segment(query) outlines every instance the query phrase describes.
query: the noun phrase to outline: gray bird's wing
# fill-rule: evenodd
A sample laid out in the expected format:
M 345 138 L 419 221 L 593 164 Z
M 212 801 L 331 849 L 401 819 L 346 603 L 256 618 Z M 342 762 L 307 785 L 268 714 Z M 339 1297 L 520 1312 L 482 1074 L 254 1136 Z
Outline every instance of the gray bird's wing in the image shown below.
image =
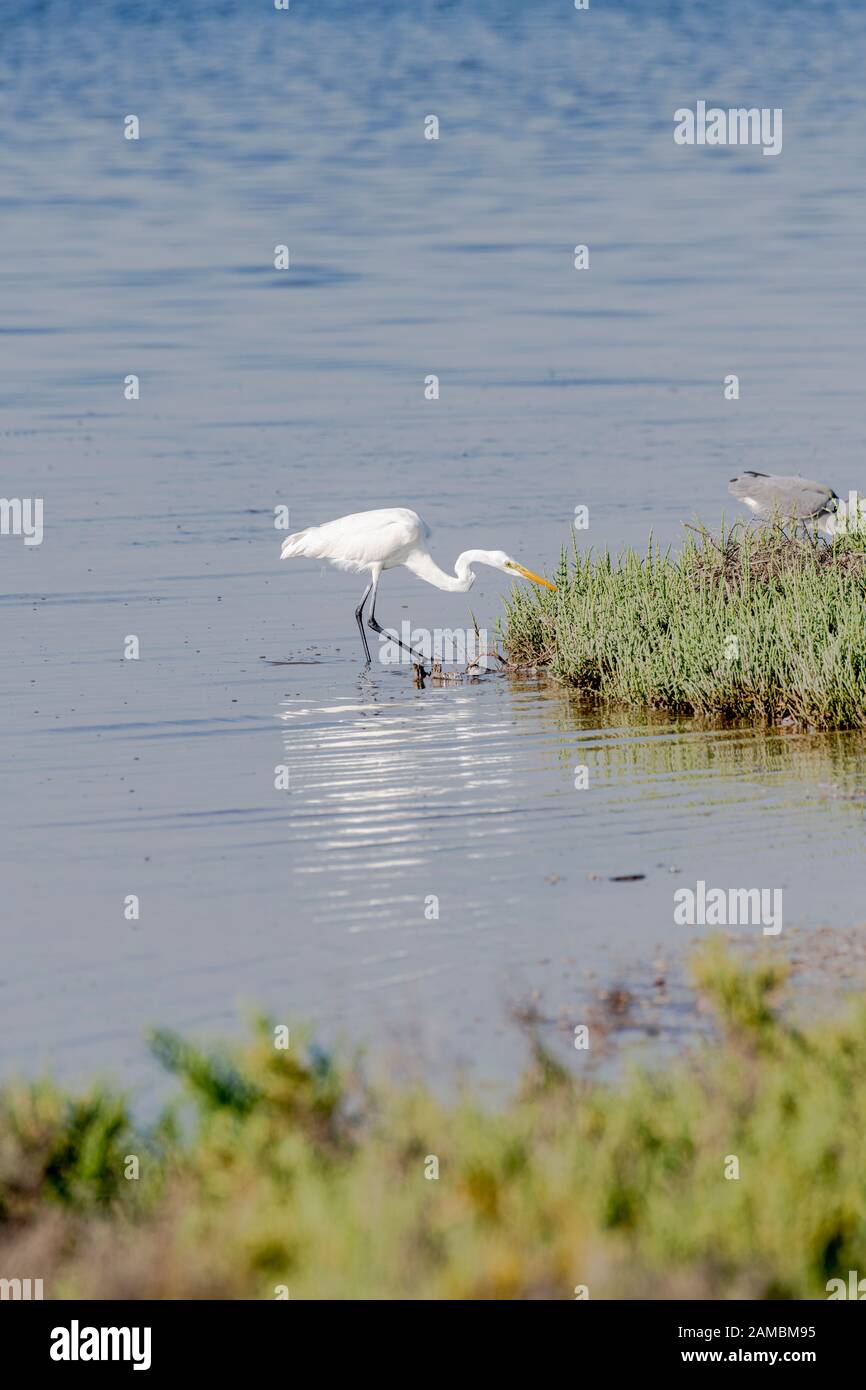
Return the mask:
M 806 520 L 834 510 L 832 504 L 836 498 L 834 491 L 819 482 L 802 478 L 796 475 L 769 475 L 758 473 L 746 472 L 730 480 L 729 492 L 761 514 L 766 515 L 777 513 L 781 516 Z

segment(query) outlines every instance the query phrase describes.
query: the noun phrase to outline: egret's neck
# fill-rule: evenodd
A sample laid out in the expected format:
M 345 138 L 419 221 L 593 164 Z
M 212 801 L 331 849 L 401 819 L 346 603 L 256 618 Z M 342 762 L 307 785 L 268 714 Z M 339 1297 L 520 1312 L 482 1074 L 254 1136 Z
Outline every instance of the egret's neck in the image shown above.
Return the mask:
M 477 550 L 469 550 L 462 553 L 455 562 L 455 575 L 450 575 L 441 569 L 428 553 L 420 551 L 408 557 L 404 563 L 411 571 L 427 582 L 443 590 L 455 592 L 465 592 L 470 589 L 476 577 L 469 567 L 472 561 L 486 562 L 488 552 Z

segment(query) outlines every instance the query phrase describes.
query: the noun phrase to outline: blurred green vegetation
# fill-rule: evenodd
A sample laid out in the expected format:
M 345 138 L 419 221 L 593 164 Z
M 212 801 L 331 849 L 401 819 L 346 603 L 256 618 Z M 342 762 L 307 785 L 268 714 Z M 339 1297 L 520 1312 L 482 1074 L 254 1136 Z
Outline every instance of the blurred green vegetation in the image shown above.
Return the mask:
M 76 1099 L 45 1083 L 6 1088 L 0 1095 L 0 1276 L 44 1278 L 46 1298 L 273 1298 L 282 1284 L 294 1299 L 571 1299 L 576 1285 L 587 1285 L 591 1298 L 826 1298 L 826 1280 L 866 1266 L 866 1005 L 803 1032 L 777 1012 L 785 970 L 770 962 L 743 968 L 711 942 L 694 958 L 694 981 L 717 1013 L 714 1039 L 665 1069 L 629 1071 L 616 1083 L 575 1080 L 530 1032 L 532 1060 L 518 1094 L 502 1108 L 486 1108 L 469 1089 L 446 1103 L 421 1086 L 372 1085 L 355 1057 L 341 1063 L 293 1031 L 289 1050 L 276 1048 L 272 1023 L 260 1018 L 248 1044 L 208 1052 L 163 1031 L 152 1039 L 157 1056 L 179 1079 L 179 1097 L 149 1132 L 136 1134 L 122 1099 L 101 1089 Z M 131 1154 L 139 1158 L 139 1180 L 125 1178 Z M 438 1160 L 438 1178 L 428 1179 L 431 1155 Z

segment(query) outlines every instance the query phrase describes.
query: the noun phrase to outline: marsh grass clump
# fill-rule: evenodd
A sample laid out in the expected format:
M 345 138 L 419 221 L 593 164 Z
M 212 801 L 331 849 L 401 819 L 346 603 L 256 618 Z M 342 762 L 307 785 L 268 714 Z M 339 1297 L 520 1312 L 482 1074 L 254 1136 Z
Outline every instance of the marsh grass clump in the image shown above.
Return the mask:
M 0 1091 L 0 1276 L 38 1268 L 48 1298 L 273 1298 L 281 1287 L 294 1299 L 570 1299 L 580 1283 L 596 1298 L 826 1298 L 828 1280 L 866 1267 L 866 1132 L 857 1119 L 866 1111 L 866 1004 L 829 1023 L 798 1030 L 780 1012 L 785 972 L 772 962 L 745 968 L 711 945 L 696 958 L 695 981 L 717 1014 L 715 1037 L 664 1070 L 633 1070 L 614 1083 L 578 1078 L 551 1056 L 530 1019 L 531 1066 L 514 1100 L 493 1109 L 468 1088 L 447 1104 L 423 1086 L 371 1085 L 354 1060 L 345 1064 L 294 1035 L 289 1051 L 275 1049 L 272 1028 L 262 1019 L 249 1044 L 211 1052 L 164 1033 L 155 1036 L 156 1053 L 178 1079 L 179 1097 L 152 1131 L 137 1134 L 122 1100 L 102 1090 L 79 1099 L 40 1084 Z M 124 1179 L 130 1153 L 140 1155 L 140 1182 Z M 735 1155 L 740 1176 L 725 1177 Z
M 780 524 L 761 529 L 739 526 L 715 536 L 702 528 L 690 528 L 678 555 L 651 545 L 643 556 L 631 550 L 618 557 L 577 553 L 561 558 L 555 594 L 515 589 L 508 603 L 505 642 L 512 666 L 543 665 L 559 680 L 581 692 L 623 704 L 669 710 L 676 713 L 791 722 L 819 729 L 866 729 L 866 546 L 862 537 L 843 537 L 832 542 L 795 534 Z

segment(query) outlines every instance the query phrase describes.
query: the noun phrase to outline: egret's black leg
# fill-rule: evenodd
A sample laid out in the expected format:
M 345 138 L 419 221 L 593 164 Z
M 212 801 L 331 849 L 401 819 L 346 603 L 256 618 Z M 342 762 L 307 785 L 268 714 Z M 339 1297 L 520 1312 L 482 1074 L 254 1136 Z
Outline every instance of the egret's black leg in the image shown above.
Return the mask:
M 404 651 L 408 653 L 419 666 L 424 677 L 428 675 L 424 664 L 425 660 L 423 656 L 401 642 L 395 636 L 388 638 Z M 373 592 L 370 612 L 368 618 L 368 625 L 376 634 L 381 634 L 384 630 L 378 622 L 375 616 L 375 606 L 377 585 L 374 580 L 373 587 Z
M 366 590 L 358 606 L 355 611 L 355 615 L 365 652 L 367 666 L 371 666 L 371 656 L 363 624 L 363 608 L 373 586 L 372 580 Z

